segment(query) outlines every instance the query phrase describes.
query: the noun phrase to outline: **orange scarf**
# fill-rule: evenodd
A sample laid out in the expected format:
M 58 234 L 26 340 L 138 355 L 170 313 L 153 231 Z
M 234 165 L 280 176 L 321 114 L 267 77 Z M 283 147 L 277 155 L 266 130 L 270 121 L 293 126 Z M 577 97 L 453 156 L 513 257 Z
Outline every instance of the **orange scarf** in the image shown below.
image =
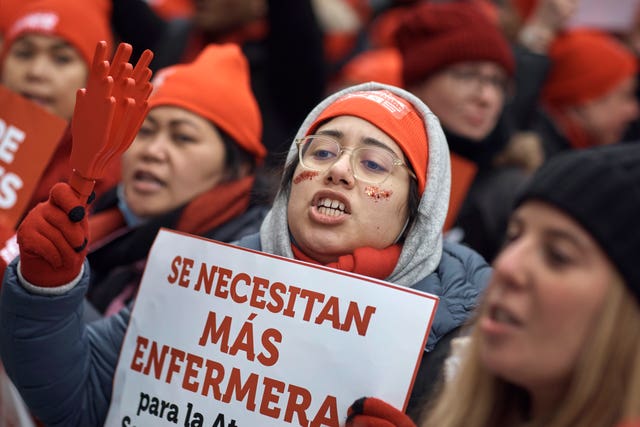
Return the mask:
M 253 185 L 255 176 L 248 176 L 235 181 L 221 184 L 196 197 L 185 206 L 175 227 L 176 230 L 198 235 L 209 231 L 243 213 L 249 205 L 251 189 Z M 110 238 L 114 237 L 113 233 L 125 226 L 124 218 L 118 208 L 113 208 L 93 214 L 89 219 L 90 234 L 92 241 L 97 242 L 104 238 Z
M 396 265 L 403 247 L 399 244 L 395 244 L 383 249 L 376 249 L 368 247 L 357 248 L 353 254 L 344 255 L 339 257 L 338 261 L 329 263 L 324 265 L 328 267 L 350 272 L 378 279 L 384 279 L 391 275 Z M 295 259 L 316 264 L 322 264 L 309 257 L 292 243 L 292 249 Z
M 243 213 L 249 205 L 251 191 L 254 181 L 255 176 L 248 176 L 241 179 L 218 185 L 211 190 L 202 194 L 191 201 L 184 209 L 176 226 L 177 230 L 193 234 L 200 234 L 213 229 L 218 226 Z

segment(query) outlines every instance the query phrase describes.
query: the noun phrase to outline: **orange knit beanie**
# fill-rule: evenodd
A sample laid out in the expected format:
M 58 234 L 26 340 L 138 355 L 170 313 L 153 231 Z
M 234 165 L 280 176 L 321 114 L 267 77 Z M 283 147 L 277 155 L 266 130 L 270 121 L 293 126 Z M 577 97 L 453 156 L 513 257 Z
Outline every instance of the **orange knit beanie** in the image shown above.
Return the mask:
M 266 156 L 266 150 L 262 143 L 262 120 L 260 110 L 251 88 L 248 62 L 239 47 L 234 44 L 213 44 L 206 47 L 192 63 L 172 66 L 159 71 L 153 80 L 154 90 L 149 99 L 150 109 L 162 105 L 170 105 L 180 107 L 206 118 L 233 138 L 238 145 L 251 154 L 260 162 Z
M 321 124 L 329 119 L 345 115 L 358 117 L 369 122 L 379 128 L 387 134 L 399 145 L 412 167 L 417 177 L 419 191 L 421 195 L 425 189 L 428 158 L 428 139 L 423 118 L 410 103 L 387 90 L 376 90 L 349 93 L 339 98 L 325 109 L 308 129 L 307 134 L 312 134 Z
M 7 25 L 3 50 L 3 56 L 17 38 L 27 33 L 37 33 L 59 37 L 71 44 L 79 53 L 89 66 L 92 62 L 95 50 L 99 41 L 105 41 L 112 47 L 112 36 L 110 24 L 110 2 L 103 0 L 31 0 L 23 2 L 21 6 L 16 9 L 12 19 Z
M 549 55 L 552 62 L 551 68 L 542 90 L 542 99 L 545 104 L 555 108 L 580 105 L 605 95 L 626 79 L 636 75 L 638 68 L 637 59 L 632 52 L 612 36 L 600 31 L 589 29 L 577 29 L 567 31 L 558 37 L 550 46 Z

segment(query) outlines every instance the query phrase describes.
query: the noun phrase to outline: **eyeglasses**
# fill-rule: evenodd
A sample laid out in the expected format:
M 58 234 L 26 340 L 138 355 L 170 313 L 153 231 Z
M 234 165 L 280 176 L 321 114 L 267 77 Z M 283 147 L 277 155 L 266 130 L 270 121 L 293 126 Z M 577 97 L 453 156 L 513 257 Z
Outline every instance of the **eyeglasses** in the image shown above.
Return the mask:
M 509 97 L 512 91 L 512 88 L 508 78 L 498 75 L 486 75 L 478 70 L 470 68 L 451 68 L 446 72 L 462 85 L 476 90 L 486 85 L 499 92 L 502 96 Z
M 412 178 L 416 179 L 415 175 L 404 162 L 388 150 L 381 147 L 360 147 L 352 150 L 348 150 L 341 146 L 337 141 L 330 137 L 322 135 L 312 135 L 296 140 L 300 164 L 307 169 L 322 172 L 330 168 L 340 157 L 342 153 L 351 153 L 350 161 L 354 177 L 361 181 L 373 184 L 381 184 L 390 176 L 394 167 L 399 166 L 404 167 Z

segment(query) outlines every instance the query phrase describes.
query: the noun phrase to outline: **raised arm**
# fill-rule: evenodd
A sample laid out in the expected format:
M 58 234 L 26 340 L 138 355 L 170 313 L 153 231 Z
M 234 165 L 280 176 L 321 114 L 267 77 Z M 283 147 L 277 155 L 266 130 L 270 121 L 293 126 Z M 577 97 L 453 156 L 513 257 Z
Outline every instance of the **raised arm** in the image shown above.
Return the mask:
M 73 172 L 71 184 L 59 183 L 52 188 L 48 199 L 31 210 L 18 228 L 17 237 L 20 254 L 9 266 L 5 274 L 0 299 L 0 355 L 6 371 L 34 415 L 49 426 L 97 426 L 103 424 L 110 403 L 112 382 L 121 344 L 130 314 L 126 310 L 116 316 L 87 325 L 83 320 L 83 300 L 89 280 L 89 265 L 86 259 L 88 240 L 87 206 L 92 198 L 93 180 L 100 177 L 105 165 L 129 145 L 146 113 L 146 100 L 150 91 L 148 66 L 149 54 L 143 55 L 142 66 L 133 67 L 128 61 L 131 46 L 118 49 L 112 62 L 106 61 L 105 45 L 98 47 L 87 88 L 79 91 L 72 123 L 75 153 L 72 157 Z

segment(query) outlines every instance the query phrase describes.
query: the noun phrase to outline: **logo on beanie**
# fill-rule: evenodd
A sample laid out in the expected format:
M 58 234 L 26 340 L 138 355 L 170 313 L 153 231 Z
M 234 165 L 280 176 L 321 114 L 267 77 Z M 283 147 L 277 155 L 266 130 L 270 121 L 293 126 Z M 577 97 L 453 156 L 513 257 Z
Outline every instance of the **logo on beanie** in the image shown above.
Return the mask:
M 153 90 L 152 93 L 155 93 L 162 86 L 163 86 L 167 78 L 168 78 L 175 73 L 175 69 L 172 65 L 172 67 L 165 68 L 158 71 L 151 82 L 153 86 Z
M 377 103 L 398 119 L 402 119 L 407 114 L 411 112 L 411 108 L 402 100 L 387 90 L 376 90 L 378 91 L 356 92 L 346 95 L 339 101 L 345 101 L 349 99 L 358 98 L 363 99 Z
M 52 12 L 39 12 L 27 15 L 17 21 L 11 29 L 9 33 L 11 37 L 25 31 L 30 31 L 53 32 L 53 31 L 58 23 L 59 19 L 58 15 Z

